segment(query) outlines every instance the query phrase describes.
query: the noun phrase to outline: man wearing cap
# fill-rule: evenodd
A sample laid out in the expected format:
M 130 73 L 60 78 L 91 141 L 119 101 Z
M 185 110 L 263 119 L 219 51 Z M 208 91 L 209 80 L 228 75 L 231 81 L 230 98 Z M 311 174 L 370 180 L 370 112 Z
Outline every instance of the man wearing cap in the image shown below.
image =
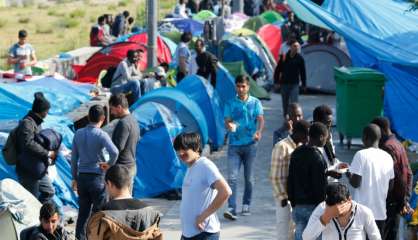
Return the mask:
M 29 112 L 20 122 L 17 129 L 16 135 L 18 159 L 16 166 L 16 170 L 19 182 L 24 187 L 36 197 L 38 198 L 41 203 L 47 202 L 49 200 L 54 196 L 55 192 L 48 175 L 43 176 L 42 178 L 38 179 L 29 171 L 23 165 L 26 159 L 22 159 L 26 156 L 29 156 L 33 159 L 37 158 L 38 160 L 49 164 L 52 160 L 56 160 L 57 152 L 47 150 L 35 140 L 35 136 L 41 129 L 41 124 L 47 115 L 50 108 L 50 103 L 41 92 L 36 92 L 34 98 L 32 108 Z
M 32 75 L 31 65 L 32 66 L 36 65 L 37 60 L 34 49 L 31 44 L 26 42 L 27 38 L 27 30 L 20 30 L 18 33 L 18 42 L 13 45 L 9 50 L 8 59 L 8 64 L 13 66 L 15 74 Z
M 141 85 L 140 81 L 143 77 L 141 72 L 138 68 L 138 64 L 142 57 L 142 52 L 141 48 L 140 50 L 129 50 L 127 53 L 127 58 L 120 62 L 113 76 L 112 82 L 110 90 L 113 95 L 121 93 L 126 94 L 131 93 L 133 96 L 133 101 L 136 102 L 141 95 Z

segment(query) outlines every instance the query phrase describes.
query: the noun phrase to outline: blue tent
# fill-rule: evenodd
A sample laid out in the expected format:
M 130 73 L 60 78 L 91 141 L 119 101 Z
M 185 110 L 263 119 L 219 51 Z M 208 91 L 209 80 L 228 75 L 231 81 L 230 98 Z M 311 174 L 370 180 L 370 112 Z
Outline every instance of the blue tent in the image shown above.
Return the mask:
M 174 41 L 169 38 L 165 37 L 161 35 L 160 36 L 166 44 L 170 50 L 170 51 L 172 55 L 173 58 L 175 56 L 176 48 L 177 50 L 177 45 Z
M 307 22 L 333 30 L 345 38 L 354 66 L 374 68 L 385 74 L 387 81 L 385 88 L 384 113 L 390 118 L 393 127 L 399 135 L 405 138 L 418 141 L 418 128 L 415 121 L 418 117 L 418 44 L 416 40 L 418 36 L 418 12 L 409 10 L 412 4 L 405 1 L 385 0 L 370 0 L 366 1 L 346 0 L 326 0 L 321 7 L 307 0 L 289 0 L 288 2 L 298 17 Z
M 222 62 L 237 62 L 241 61 L 244 62 L 245 69 L 251 76 L 261 71 L 265 70 L 264 64 L 262 60 L 255 52 L 248 48 L 242 45 L 238 41 L 234 41 L 234 37 L 222 41 L 221 45 L 221 49 Z
M 190 32 L 194 35 L 192 36 L 198 36 L 202 35 L 203 31 L 203 27 L 204 27 L 203 23 L 200 22 L 192 19 L 182 18 L 169 18 L 162 21 L 167 22 L 168 22 L 172 24 L 178 29 L 183 32 Z
M 235 80 L 234 78 L 224 66 L 220 63 L 218 63 L 217 72 L 217 76 L 216 89 L 221 100 L 221 103 L 222 109 L 226 102 L 227 102 L 232 99 L 236 96 L 235 84 Z
M 208 126 L 208 134 L 212 149 L 216 150 L 223 145 L 225 134 L 225 130 L 223 116 L 223 112 L 221 106 L 221 102 L 217 92 L 213 88 L 207 80 L 197 75 L 192 75 L 185 78 L 178 84 L 176 88 L 184 92 L 190 99 L 195 101 L 199 106 L 205 116 L 206 122 Z
M 153 197 L 169 190 L 181 188 L 184 176 L 187 167 L 178 159 L 173 147 L 172 143 L 174 139 L 183 129 L 182 125 L 176 114 L 160 103 L 148 102 L 139 106 L 132 111 L 133 116 L 137 119 L 140 127 L 141 134 L 141 138 L 137 146 L 137 162 L 138 170 L 134 186 L 134 196 L 139 198 L 146 197 Z
M 197 103 L 190 99 L 186 94 L 181 91 L 177 89 L 171 88 L 159 88 L 148 93 L 138 100 L 130 109 L 135 109 L 142 105 L 148 102 L 154 102 L 159 103 L 165 106 L 176 114 L 180 120 L 184 128 L 184 132 L 200 132 L 202 139 L 202 144 L 205 145 L 208 140 L 208 127 L 205 118 L 205 116 Z

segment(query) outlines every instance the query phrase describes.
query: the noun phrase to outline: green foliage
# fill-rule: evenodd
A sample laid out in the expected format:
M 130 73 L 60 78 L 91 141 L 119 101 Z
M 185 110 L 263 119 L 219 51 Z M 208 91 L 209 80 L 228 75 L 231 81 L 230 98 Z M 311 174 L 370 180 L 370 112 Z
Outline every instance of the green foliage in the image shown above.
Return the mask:
M 46 9 L 48 9 L 50 6 L 49 5 L 44 3 L 39 3 L 41 4 L 38 4 L 37 8 L 41 10 Z
M 58 9 L 49 9 L 47 13 L 48 16 L 52 16 L 61 17 L 65 16 L 65 13 L 64 12 L 60 12 L 56 10 Z
M 30 19 L 29 17 L 22 17 L 18 19 L 18 23 L 25 24 L 29 23 Z
M 110 5 L 106 8 L 110 11 L 113 11 L 117 10 L 117 6 L 113 4 Z
M 146 11 L 144 5 L 138 5 L 137 9 L 136 10 L 136 16 L 135 21 L 137 25 L 141 26 L 145 26 L 146 22 L 147 14 L 146 16 Z
M 83 18 L 86 14 L 87 13 L 83 10 L 81 9 L 77 9 L 75 10 L 70 13 L 70 17 L 73 18 Z
M 38 34 L 50 34 L 54 32 L 53 29 L 54 28 L 50 25 L 42 24 L 38 24 L 37 23 L 35 32 Z
M 5 19 L 0 19 L 0 28 L 2 28 L 6 26 L 7 24 L 7 20 Z
M 78 26 L 79 26 L 80 22 L 76 19 L 71 18 L 67 17 L 64 18 L 58 21 L 58 25 L 63 28 L 74 28 Z

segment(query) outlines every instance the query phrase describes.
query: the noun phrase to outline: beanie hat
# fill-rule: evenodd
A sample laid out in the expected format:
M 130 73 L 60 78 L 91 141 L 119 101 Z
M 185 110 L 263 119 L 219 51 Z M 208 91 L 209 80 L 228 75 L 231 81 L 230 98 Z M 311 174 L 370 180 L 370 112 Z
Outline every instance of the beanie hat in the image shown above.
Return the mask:
M 42 92 L 36 92 L 34 95 L 35 98 L 32 105 L 32 111 L 36 113 L 40 113 L 48 111 L 50 109 L 50 105 L 49 101 L 45 98 Z

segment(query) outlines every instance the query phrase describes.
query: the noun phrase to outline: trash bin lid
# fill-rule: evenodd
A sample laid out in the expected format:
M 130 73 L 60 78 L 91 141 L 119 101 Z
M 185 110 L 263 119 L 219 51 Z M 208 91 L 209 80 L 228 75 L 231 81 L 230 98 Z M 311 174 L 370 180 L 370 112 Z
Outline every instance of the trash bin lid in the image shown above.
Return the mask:
M 337 82 L 340 81 L 378 81 L 385 82 L 385 78 L 384 74 L 376 70 L 368 68 L 352 67 L 346 67 L 342 66 L 344 67 L 335 67 L 334 69 L 335 79 Z

